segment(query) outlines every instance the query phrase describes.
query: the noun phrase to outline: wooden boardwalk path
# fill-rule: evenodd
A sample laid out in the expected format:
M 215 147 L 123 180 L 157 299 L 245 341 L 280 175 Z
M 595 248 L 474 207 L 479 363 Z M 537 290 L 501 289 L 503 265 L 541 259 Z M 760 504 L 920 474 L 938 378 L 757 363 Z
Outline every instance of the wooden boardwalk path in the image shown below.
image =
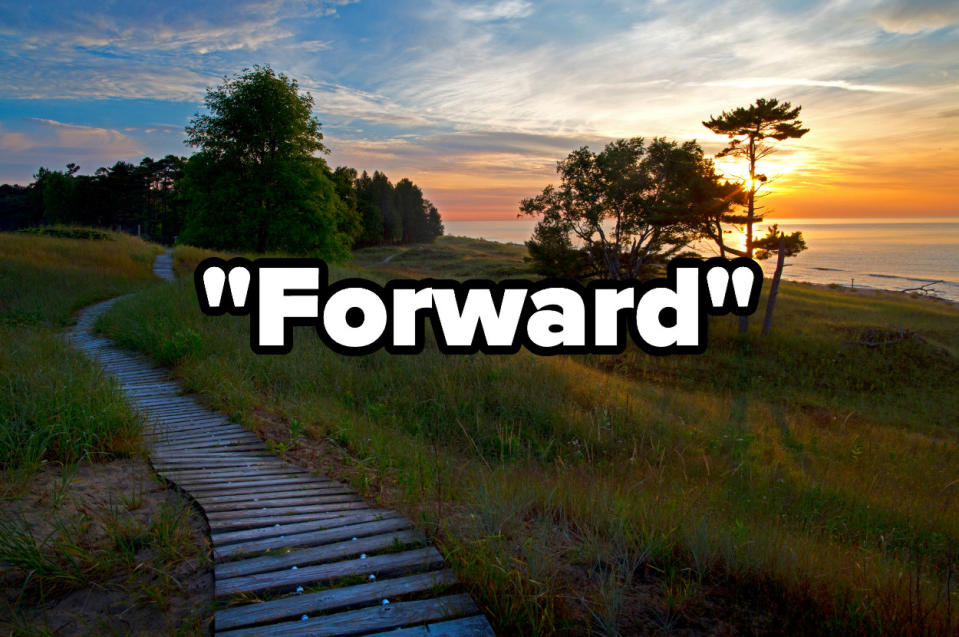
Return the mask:
M 221 603 L 213 618 L 216 635 L 362 635 L 387 633 L 399 637 L 493 635 L 491 627 L 468 594 L 463 592 L 441 555 L 407 519 L 390 510 L 372 508 L 345 485 L 308 472 L 271 454 L 255 434 L 193 400 L 169 375 L 142 356 L 121 349 L 93 332 L 94 321 L 117 300 L 113 299 L 85 308 L 68 334 L 69 340 L 116 378 L 127 397 L 153 424 L 145 434 L 150 460 L 157 473 L 192 497 L 203 511 L 209 525 L 214 560 L 215 596 Z M 156 259 L 153 271 L 162 279 L 173 280 L 172 258 L 168 253 Z

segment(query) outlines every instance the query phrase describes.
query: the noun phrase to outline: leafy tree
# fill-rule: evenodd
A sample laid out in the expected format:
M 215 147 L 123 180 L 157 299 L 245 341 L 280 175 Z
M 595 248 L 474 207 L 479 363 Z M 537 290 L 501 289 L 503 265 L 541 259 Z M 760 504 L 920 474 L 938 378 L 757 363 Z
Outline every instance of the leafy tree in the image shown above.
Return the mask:
M 718 231 L 713 236 L 723 252 L 728 251 L 741 256 L 763 259 L 778 252 L 777 268 L 774 277 L 774 286 L 778 288 L 784 258 L 798 253 L 807 247 L 800 231 L 787 236 L 777 233 L 775 228 L 770 230 L 770 234 L 758 241 L 753 235 L 754 224 L 763 222 L 756 205 L 757 194 L 768 180 L 767 175 L 757 172 L 757 162 L 775 151 L 767 140 L 781 141 L 801 138 L 809 131 L 798 118 L 802 106 L 793 107 L 789 102 L 780 102 L 775 98 L 760 98 L 752 105 L 728 111 L 701 123 L 715 133 L 728 136 L 729 143 L 716 157 L 731 156 L 745 158 L 748 168 L 748 177 L 745 181 L 745 215 L 720 215 L 717 223 Z M 722 222 L 745 224 L 746 243 L 743 252 L 724 245 L 722 238 Z M 770 322 L 776 295 L 771 294 L 768 307 L 765 332 Z M 741 332 L 745 332 L 748 326 L 748 317 L 742 316 L 739 323 Z
M 347 257 L 352 241 L 348 210 L 340 201 L 325 161 L 313 154 L 326 151 L 319 123 L 312 115 L 313 99 L 309 94 L 300 94 L 297 82 L 266 67 L 257 66 L 225 80 L 221 86 L 208 90 L 205 102 L 209 114 L 196 114 L 186 129 L 188 144 L 201 149 L 187 163 L 180 188 L 188 202 L 187 224 L 182 236 L 183 241 L 216 248 L 252 249 L 261 252 L 278 249 L 312 254 L 334 260 Z
M 427 224 L 429 235 L 429 241 L 433 241 L 435 238 L 444 235 L 445 229 L 440 214 L 436 207 L 429 200 L 424 200 L 427 211 Z
M 384 236 L 383 218 L 377 198 L 377 191 L 374 187 L 372 178 L 364 171 L 355 181 L 355 187 L 357 199 L 357 208 L 361 223 L 362 230 L 356 244 L 363 246 L 375 245 L 383 242 Z
M 73 177 L 74 169 L 66 172 L 45 169 L 41 167 L 35 177 L 35 186 L 39 194 L 40 204 L 43 220 L 48 223 L 59 224 L 76 223 L 74 200 L 76 187 Z
M 402 241 L 402 217 L 396 207 L 394 199 L 394 187 L 385 173 L 374 171 L 371 184 L 373 201 L 380 213 L 383 229 L 383 235 L 380 242 L 396 243 Z
M 355 180 L 358 213 L 361 219 L 362 232 L 357 241 L 358 245 L 374 245 L 386 243 L 430 242 L 443 233 L 442 221 L 436 207 L 423 197 L 422 190 L 407 178 L 401 179 L 396 185 L 392 184 L 386 174 L 377 171 L 371 176 L 365 172 Z
M 435 237 L 429 216 L 431 204 L 423 198 L 422 190 L 407 178 L 404 178 L 395 185 L 394 192 L 394 204 L 402 221 L 402 243 L 419 243 L 432 241 Z
M 182 229 L 183 222 L 182 203 L 178 198 L 176 183 L 181 179 L 186 161 L 185 159 L 171 154 L 157 160 L 146 157 L 139 163 L 138 170 L 145 188 L 145 209 L 143 220 L 146 235 L 164 243 L 172 243 Z
M 659 138 L 646 145 L 642 137 L 614 141 L 597 154 L 584 147 L 573 152 L 556 166 L 562 180 L 559 187 L 547 186 L 540 195 L 521 201 L 521 214 L 542 217 L 531 241 L 527 243 L 533 261 L 542 271 L 557 274 L 558 269 L 570 267 L 569 276 L 600 276 L 612 279 L 629 279 L 639 276 L 652 265 L 659 265 L 680 252 L 700 231 L 709 193 L 704 182 L 715 178 L 711 165 L 696 142 L 680 143 Z M 569 251 L 581 251 L 587 265 L 586 272 L 579 267 L 582 261 Z
M 0 231 L 7 231 L 37 224 L 40 220 L 42 212 L 39 194 L 35 185 L 24 186 L 7 184 L 2 184 L 0 188 Z
M 570 238 L 570 228 L 560 219 L 554 217 L 540 221 L 534 228 L 533 235 L 526 245 L 529 255 L 525 260 L 531 263 L 536 271 L 546 277 L 581 279 L 594 272 L 586 251 L 575 248 Z

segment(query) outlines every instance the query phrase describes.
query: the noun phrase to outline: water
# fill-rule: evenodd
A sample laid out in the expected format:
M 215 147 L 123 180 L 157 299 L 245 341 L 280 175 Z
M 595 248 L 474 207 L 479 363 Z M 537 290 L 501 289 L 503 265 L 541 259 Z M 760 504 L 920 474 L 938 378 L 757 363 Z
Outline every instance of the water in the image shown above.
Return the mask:
M 959 302 L 959 218 L 919 218 L 908 220 L 862 219 L 790 219 L 774 220 L 785 233 L 801 229 L 809 248 L 798 256 L 787 259 L 783 278 L 818 283 L 881 289 L 903 290 L 931 283 L 930 289 L 942 298 Z M 503 242 L 522 244 L 531 236 L 535 219 L 518 219 L 514 221 L 444 221 L 447 234 L 474 237 Z M 770 276 L 775 265 L 775 257 L 761 264 Z M 768 223 L 764 222 L 756 234 L 763 234 Z

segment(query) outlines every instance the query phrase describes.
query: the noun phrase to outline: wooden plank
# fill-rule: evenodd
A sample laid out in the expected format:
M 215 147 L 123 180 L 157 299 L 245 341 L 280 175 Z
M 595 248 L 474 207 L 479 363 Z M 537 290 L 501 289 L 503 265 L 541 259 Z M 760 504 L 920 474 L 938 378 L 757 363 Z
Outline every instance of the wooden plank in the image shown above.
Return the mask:
M 162 425 L 157 425 L 155 431 L 149 437 L 158 441 L 162 438 L 166 437 L 173 441 L 187 442 L 197 440 L 203 440 L 213 438 L 236 439 L 243 438 L 257 442 L 261 442 L 255 435 L 239 426 L 216 425 L 214 431 L 190 432 L 179 432 L 175 430 L 164 429 Z
M 256 478 L 248 476 L 243 478 L 224 480 L 212 477 L 206 478 L 183 479 L 183 483 L 188 485 L 195 491 L 218 490 L 226 488 L 237 489 L 248 487 L 281 487 L 286 488 L 295 485 L 324 486 L 342 486 L 341 484 L 315 477 L 303 472 L 299 476 L 280 478 L 255 474 Z
M 484 615 L 476 615 L 470 617 L 420 625 L 412 627 L 395 629 L 396 630 L 368 634 L 367 637 L 383 637 L 387 636 L 394 637 L 495 637 L 495 633 Z
M 380 603 L 383 598 L 387 599 L 453 585 L 457 582 L 451 570 L 441 570 L 396 578 L 379 580 L 372 583 L 355 585 L 289 597 L 276 600 L 224 609 L 216 612 L 214 619 L 214 629 L 218 632 L 234 628 L 293 618 L 299 619 L 304 613 L 308 615 L 355 606 Z
M 293 589 L 298 585 L 320 583 L 357 575 L 382 575 L 430 570 L 441 567 L 445 561 L 442 555 L 433 547 L 374 556 L 363 559 L 354 559 L 310 566 L 305 566 L 218 580 L 215 584 L 215 597 L 220 598 L 240 593 L 250 593 L 283 588 Z
M 157 453 L 175 453 L 202 450 L 214 450 L 231 451 L 254 452 L 264 448 L 262 443 L 248 443 L 240 442 L 234 443 L 218 444 L 214 442 L 198 442 L 187 444 L 165 443 L 156 443 L 154 446 Z
M 211 539 L 216 544 L 229 544 L 249 541 L 284 535 L 306 532 L 365 522 L 375 521 L 400 516 L 397 512 L 380 509 L 368 509 L 370 510 L 342 512 L 329 519 L 316 521 L 284 524 L 274 523 L 268 526 L 239 531 L 211 532 Z
M 330 637 L 361 634 L 373 631 L 382 631 L 419 624 L 474 615 L 480 611 L 466 593 L 432 599 L 393 603 L 317 617 L 304 620 L 281 623 L 259 628 L 241 629 L 216 633 L 233 637 L 259 635 L 306 635 Z
M 314 488 L 309 488 L 293 490 L 282 490 L 258 489 L 252 493 L 246 488 L 235 491 L 226 490 L 215 492 L 196 492 L 193 496 L 202 506 L 224 504 L 259 503 L 277 500 L 284 500 L 283 504 L 292 505 L 299 503 L 308 504 L 307 499 L 331 496 L 354 495 L 353 491 L 347 487 L 333 488 Z
M 207 434 L 239 428 L 244 431 L 249 431 L 240 426 L 225 420 L 217 421 L 200 422 L 195 424 L 187 425 L 172 425 L 162 420 L 152 419 L 160 427 L 165 431 L 184 435 L 203 434 Z
M 279 498 L 278 493 L 301 493 L 305 495 L 328 495 L 351 492 L 350 488 L 334 483 L 308 482 L 300 484 L 293 484 L 271 485 L 267 482 L 262 486 L 237 486 L 190 488 L 191 493 L 195 493 L 196 499 L 204 499 L 221 496 L 252 495 L 258 497 L 268 496 L 272 495 Z
M 214 547 L 213 552 L 215 559 L 220 559 L 265 552 L 273 550 L 325 544 L 354 537 L 360 537 L 409 528 L 411 524 L 406 518 L 397 517 L 373 522 L 363 523 L 304 533 L 276 537 L 253 541 Z
M 229 420 L 225 416 L 207 411 L 193 408 L 189 409 L 149 409 L 151 417 L 163 420 L 165 424 L 172 426 L 179 426 L 189 424 L 196 420 L 219 421 L 225 421 Z
M 204 478 L 226 480 L 247 478 L 253 475 L 260 477 L 272 476 L 279 477 L 283 476 L 310 475 L 303 470 L 296 467 L 269 466 L 256 469 L 255 473 L 250 471 L 222 470 L 163 470 L 157 472 L 172 480 L 176 481 L 183 480 L 191 480 L 199 478 Z
M 224 504 L 235 505 L 245 503 L 256 503 L 282 500 L 284 504 L 290 505 L 296 503 L 308 504 L 307 500 L 320 497 L 350 495 L 356 495 L 353 491 L 345 486 L 341 488 L 321 489 L 316 488 L 304 490 L 286 491 L 274 491 L 266 490 L 250 493 L 245 489 L 235 492 L 228 491 L 213 493 L 196 493 L 193 497 L 202 507 Z
M 151 463 L 157 472 L 175 471 L 185 469 L 196 471 L 216 471 L 220 470 L 241 471 L 251 471 L 256 469 L 267 468 L 286 467 L 279 461 L 271 461 L 267 458 L 263 458 L 260 462 L 251 462 L 247 461 L 226 463 L 196 462 L 187 464 L 169 464 Z
M 215 472 L 203 472 L 184 475 L 175 473 L 161 472 L 165 478 L 183 486 L 188 486 L 198 490 L 202 487 L 227 487 L 230 483 L 242 480 L 249 481 L 251 475 L 255 475 L 258 483 L 267 483 L 271 480 L 291 479 L 307 477 L 312 480 L 318 480 L 303 472 L 277 467 L 279 468 L 256 470 L 252 474 L 242 475 L 219 475 Z
M 344 510 L 332 510 L 313 512 L 295 513 L 272 516 L 260 516 L 254 515 L 237 517 L 229 519 L 208 519 L 208 524 L 212 532 L 221 533 L 227 531 L 246 529 L 251 529 L 279 524 L 286 524 L 322 520 L 340 517 L 354 510 L 346 509 Z
M 249 431 L 228 421 L 202 423 L 185 427 L 175 426 L 169 425 L 161 420 L 156 420 L 155 422 L 158 429 L 170 435 L 177 436 L 189 436 L 194 435 L 198 436 L 209 435 L 213 435 L 221 431 L 225 433 L 231 432 L 240 433 Z
M 273 456 L 269 458 L 259 457 L 239 458 L 237 454 L 231 454 L 227 456 L 198 458 L 191 458 L 187 460 L 179 460 L 175 457 L 167 459 L 151 458 L 151 464 L 157 468 L 171 469 L 186 468 L 195 470 L 206 469 L 210 470 L 233 467 L 239 469 L 256 468 L 266 466 L 284 466 L 288 464 Z
M 204 499 L 203 509 L 208 516 L 243 514 L 247 510 L 271 510 L 275 508 L 280 510 L 314 506 L 321 507 L 360 503 L 366 506 L 366 502 L 349 490 L 341 494 L 306 497 L 298 496 L 283 498 L 268 496 L 261 498 L 248 498 L 233 502 L 218 502 Z M 362 508 L 360 507 L 346 507 L 342 508 Z
M 186 427 L 172 426 L 160 420 L 155 420 L 157 430 L 173 436 L 205 436 L 214 435 L 220 432 L 227 433 L 251 433 L 243 427 L 226 421 L 203 423 Z
M 207 521 L 220 520 L 238 519 L 248 517 L 282 515 L 357 509 L 368 507 L 365 501 L 355 495 L 338 496 L 341 500 L 325 504 L 308 505 L 302 504 L 295 506 L 259 506 L 244 508 L 231 507 L 220 511 L 205 509 Z
M 167 425 L 161 421 L 157 421 L 157 427 L 165 428 L 172 435 L 176 436 L 176 439 L 185 441 L 190 439 L 216 436 L 220 435 L 229 436 L 243 435 L 259 442 L 259 438 L 251 431 L 237 424 L 225 422 L 204 424 L 203 428 L 198 430 L 184 429 Z
M 235 452 L 227 453 L 209 451 L 202 453 L 178 454 L 163 455 L 158 453 L 152 456 L 158 463 L 175 464 L 183 465 L 191 463 L 195 466 L 221 466 L 228 465 L 241 466 L 245 463 L 253 464 L 277 458 L 271 454 L 254 454 L 248 453 L 240 454 Z
M 186 443 L 211 441 L 232 442 L 242 442 L 263 444 L 260 440 L 248 432 L 237 432 L 223 432 L 222 435 L 208 433 L 192 435 L 188 437 L 181 437 L 172 432 L 163 433 L 149 436 L 149 441 L 159 444 L 164 443 L 168 444 L 173 443 L 177 443 L 182 444 Z
M 175 407 L 167 409 L 149 409 L 151 416 L 162 419 L 167 424 L 174 426 L 206 421 L 226 421 L 226 416 L 210 414 L 207 410 L 196 408 L 183 408 Z
M 243 434 L 231 433 L 232 434 L 216 435 L 204 434 L 204 435 L 183 440 L 174 434 L 169 436 L 167 440 L 158 438 L 152 441 L 155 445 L 172 449 L 181 448 L 187 448 L 209 446 L 234 448 L 240 446 L 257 445 L 262 448 L 263 444 L 260 440 L 255 438 L 251 440 L 248 436 Z
M 156 470 L 185 477 L 209 475 L 221 475 L 230 476 L 235 475 L 239 477 L 252 475 L 251 470 L 270 472 L 281 471 L 305 471 L 275 458 L 271 460 L 243 465 L 237 467 L 225 466 L 217 466 L 205 467 L 194 465 L 180 465 L 160 467 Z
M 172 381 L 163 381 L 156 383 L 148 383 L 126 382 L 120 381 L 120 387 L 126 392 L 132 392 L 130 393 L 157 391 L 161 390 L 179 393 L 183 391 L 181 387 Z
M 394 532 L 343 541 L 316 547 L 272 553 L 265 556 L 217 564 L 214 568 L 214 577 L 218 580 L 289 568 L 293 566 L 299 567 L 387 549 L 397 546 L 422 543 L 427 539 L 421 532 L 413 530 L 403 530 Z

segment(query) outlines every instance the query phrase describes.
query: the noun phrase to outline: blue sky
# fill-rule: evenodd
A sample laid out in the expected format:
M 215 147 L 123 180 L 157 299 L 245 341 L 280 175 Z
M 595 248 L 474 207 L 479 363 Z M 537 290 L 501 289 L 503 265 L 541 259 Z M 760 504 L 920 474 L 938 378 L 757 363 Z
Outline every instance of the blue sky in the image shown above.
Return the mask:
M 182 129 L 202 105 L 205 89 L 247 66 L 266 63 L 292 77 L 313 94 L 331 153 L 330 164 L 385 170 L 395 179 L 410 175 L 449 218 L 507 218 L 515 216 L 518 201 L 555 180 L 555 162 L 576 147 L 628 136 L 697 138 L 710 153 L 723 145 L 699 123 L 713 114 L 771 95 L 803 106 L 802 120 L 813 130 L 801 140 L 786 143 L 765 169 L 776 177 L 769 204 L 781 216 L 959 215 L 959 2 L 617 2 L 531 2 L 526 0 L 390 2 L 351 1 L 170 2 L 6 3 L 0 9 L 0 182 L 28 183 L 39 166 L 58 168 L 76 161 L 85 173 L 120 159 L 138 161 L 143 155 L 188 154 Z M 734 175 L 738 166 L 720 165 Z

